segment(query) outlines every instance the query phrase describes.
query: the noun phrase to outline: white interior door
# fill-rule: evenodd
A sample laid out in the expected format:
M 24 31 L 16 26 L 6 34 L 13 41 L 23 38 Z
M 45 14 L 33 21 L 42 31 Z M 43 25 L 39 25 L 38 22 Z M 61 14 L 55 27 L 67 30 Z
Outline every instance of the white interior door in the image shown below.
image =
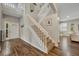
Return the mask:
M 11 23 L 13 24 L 10 24 L 9 31 L 10 29 L 10 37 L 13 38 L 19 38 L 19 24 L 15 23 Z

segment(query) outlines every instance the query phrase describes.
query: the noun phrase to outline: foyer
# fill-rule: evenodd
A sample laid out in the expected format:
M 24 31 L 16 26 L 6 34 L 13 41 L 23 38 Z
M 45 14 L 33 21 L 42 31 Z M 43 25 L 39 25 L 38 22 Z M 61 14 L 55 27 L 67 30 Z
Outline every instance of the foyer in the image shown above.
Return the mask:
M 1 3 L 0 6 L 0 55 L 3 56 L 78 56 L 79 54 L 79 47 L 78 49 L 79 43 L 79 14 L 78 9 L 79 11 L 79 4 L 69 3 L 64 4 L 62 3 Z

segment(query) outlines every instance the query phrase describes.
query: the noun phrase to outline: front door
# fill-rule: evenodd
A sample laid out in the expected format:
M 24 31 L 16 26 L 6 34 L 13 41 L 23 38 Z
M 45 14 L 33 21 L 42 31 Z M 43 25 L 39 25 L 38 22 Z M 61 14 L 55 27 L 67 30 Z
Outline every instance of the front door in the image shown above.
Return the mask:
M 19 24 L 17 23 L 9 22 L 5 22 L 5 35 L 6 33 L 5 37 L 6 35 L 6 40 L 10 39 L 19 38 Z

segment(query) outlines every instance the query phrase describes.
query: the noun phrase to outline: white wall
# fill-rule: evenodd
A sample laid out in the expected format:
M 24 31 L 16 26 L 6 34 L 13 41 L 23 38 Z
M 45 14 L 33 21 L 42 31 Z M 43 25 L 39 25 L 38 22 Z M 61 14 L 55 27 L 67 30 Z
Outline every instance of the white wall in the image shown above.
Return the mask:
M 2 12 L 1 3 L 0 6 L 0 31 L 1 29 L 1 25 L 2 23 L 1 24 L 2 20 L 2 15 L 1 10 Z
M 21 36 L 20 34 L 21 39 L 22 39 L 27 42 L 29 42 L 29 34 L 30 36 L 28 26 L 29 26 L 28 23 L 27 14 L 29 14 L 30 8 L 30 4 L 24 4 L 24 9 L 23 16 L 20 20 L 20 31 Z M 21 27 L 23 25 L 25 27 Z
M 48 30 L 47 31 L 52 38 L 55 38 L 56 41 L 59 42 L 59 21 L 57 19 L 57 15 L 53 15 L 46 17 L 41 23 L 41 25 L 46 29 L 44 30 Z M 52 22 L 51 23 L 49 26 L 48 21 Z
M 4 14 L 4 19 L 3 17 L 4 21 L 7 21 L 17 23 L 19 24 L 20 21 L 19 18 L 11 16 L 5 15 Z

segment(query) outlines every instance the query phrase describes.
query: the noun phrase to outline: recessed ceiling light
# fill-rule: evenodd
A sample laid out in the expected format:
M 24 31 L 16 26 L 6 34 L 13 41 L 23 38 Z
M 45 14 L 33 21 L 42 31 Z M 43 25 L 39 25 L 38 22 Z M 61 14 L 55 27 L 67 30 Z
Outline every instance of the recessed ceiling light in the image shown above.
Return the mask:
M 69 16 L 66 17 L 69 18 Z

